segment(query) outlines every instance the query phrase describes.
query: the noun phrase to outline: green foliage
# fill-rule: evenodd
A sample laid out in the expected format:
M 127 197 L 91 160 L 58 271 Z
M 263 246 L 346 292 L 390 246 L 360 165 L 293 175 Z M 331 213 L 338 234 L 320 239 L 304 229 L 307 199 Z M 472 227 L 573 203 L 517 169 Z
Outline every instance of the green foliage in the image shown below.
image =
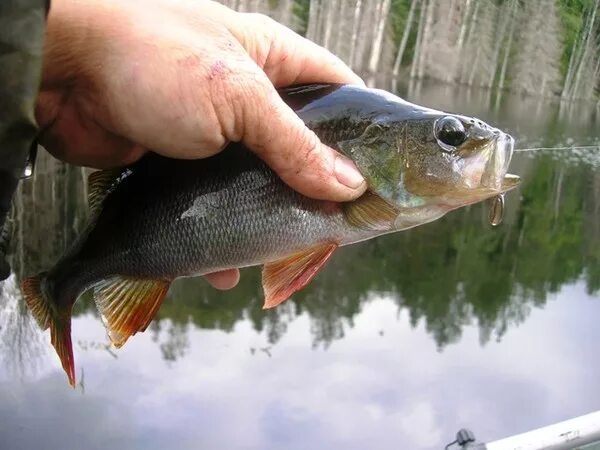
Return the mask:
M 307 28 L 309 16 L 310 0 L 295 0 L 293 6 L 293 13 L 295 17 L 299 20 L 299 34 L 305 35 Z
M 396 47 L 398 46 L 402 38 L 407 21 L 410 8 L 411 0 L 392 0 L 390 11 L 390 21 L 393 38 Z M 403 57 L 403 61 L 406 63 L 412 61 L 414 55 L 417 32 L 417 23 L 421 6 L 420 4 L 416 9 L 411 30 Z
M 561 21 L 562 25 L 563 51 L 561 59 L 561 70 L 564 76 L 567 71 L 569 62 L 575 43 L 579 38 L 583 28 L 585 15 L 594 5 L 594 0 L 559 0 L 558 2 Z

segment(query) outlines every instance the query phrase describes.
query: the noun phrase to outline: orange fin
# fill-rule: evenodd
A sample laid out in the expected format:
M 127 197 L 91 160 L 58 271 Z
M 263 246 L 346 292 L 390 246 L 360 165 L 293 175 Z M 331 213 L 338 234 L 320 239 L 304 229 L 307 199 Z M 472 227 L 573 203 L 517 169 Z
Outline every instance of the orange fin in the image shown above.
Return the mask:
M 63 368 L 68 377 L 69 383 L 74 388 L 76 384 L 76 378 L 74 366 L 74 360 L 71 337 L 71 319 L 69 317 L 61 321 L 52 321 L 50 325 L 51 337 L 51 342 L 57 353 L 61 362 Z
M 21 287 L 24 299 L 36 321 L 42 330 L 46 330 L 50 326 L 51 320 L 51 307 L 42 294 L 41 289 L 42 274 L 27 278 L 21 282 Z
M 124 344 L 129 337 L 140 331 L 144 331 L 155 316 L 169 288 L 171 281 L 167 280 L 137 279 L 120 276 L 115 276 L 101 282 L 94 287 L 94 299 L 108 332 L 109 337 L 113 345 L 118 348 Z
M 274 307 L 286 300 L 295 292 L 306 286 L 324 265 L 339 245 L 335 243 L 326 243 L 289 256 L 281 260 L 270 263 L 264 265 L 262 275 L 262 282 L 265 295 L 265 302 L 263 306 L 265 309 Z
M 373 192 L 368 190 L 360 197 L 354 201 L 342 204 L 343 211 L 348 222 L 355 227 L 368 230 L 379 230 L 383 231 L 392 229 L 395 221 L 399 214 L 399 210 L 394 206 L 380 196 Z
M 57 353 L 61 362 L 62 366 L 68 377 L 69 383 L 74 388 L 76 381 L 73 352 L 71 338 L 71 313 L 70 309 L 60 314 L 56 311 L 56 307 L 43 291 L 41 287 L 44 274 L 37 276 L 28 278 L 23 281 L 21 286 L 24 298 L 30 310 L 38 323 L 43 330 L 50 328 L 51 342 Z

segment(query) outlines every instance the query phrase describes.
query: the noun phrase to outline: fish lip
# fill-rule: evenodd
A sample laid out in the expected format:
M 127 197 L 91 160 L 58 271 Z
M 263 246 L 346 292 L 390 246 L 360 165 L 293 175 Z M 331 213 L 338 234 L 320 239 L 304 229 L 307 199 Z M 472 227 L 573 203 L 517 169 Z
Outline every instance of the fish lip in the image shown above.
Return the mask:
M 500 192 L 503 193 L 507 192 L 519 186 L 521 181 L 520 177 L 516 175 L 507 173 L 502 180 L 502 184 Z
M 514 152 L 514 138 L 508 134 L 496 129 L 494 131 L 495 139 L 491 142 L 492 149 L 481 180 L 481 187 L 493 190 L 499 193 L 505 192 L 515 187 L 519 183 L 515 179 L 516 176 L 507 174 L 508 169 Z

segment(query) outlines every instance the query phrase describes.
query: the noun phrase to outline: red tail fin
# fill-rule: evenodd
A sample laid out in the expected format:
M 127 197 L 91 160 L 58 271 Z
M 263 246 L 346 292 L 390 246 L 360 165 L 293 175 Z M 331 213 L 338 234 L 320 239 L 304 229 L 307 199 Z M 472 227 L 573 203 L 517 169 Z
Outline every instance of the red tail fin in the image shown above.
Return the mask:
M 42 288 L 42 284 L 45 274 L 41 274 L 37 276 L 28 278 L 23 281 L 21 285 L 24 298 L 30 310 L 40 326 L 44 330 L 50 327 L 51 337 L 51 342 L 55 349 L 60 359 L 62 366 L 68 377 L 70 385 L 74 387 L 76 382 L 73 353 L 71 339 L 71 311 L 58 311 L 56 303 L 43 292 Z

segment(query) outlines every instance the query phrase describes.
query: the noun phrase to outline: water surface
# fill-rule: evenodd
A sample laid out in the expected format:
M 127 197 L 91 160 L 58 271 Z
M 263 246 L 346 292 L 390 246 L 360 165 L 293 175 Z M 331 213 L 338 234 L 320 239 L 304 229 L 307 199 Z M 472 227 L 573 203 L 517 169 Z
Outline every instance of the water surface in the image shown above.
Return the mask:
M 600 360 L 598 356 L 600 302 L 600 153 L 582 151 L 521 153 L 515 157 L 512 170 L 523 177 L 522 187 L 507 195 L 507 210 L 503 224 L 493 229 L 487 222 L 487 205 L 478 205 L 454 212 L 432 224 L 341 249 L 312 285 L 275 311 L 262 311 L 259 270 L 243 270 L 240 286 L 227 293 L 212 291 L 202 279 L 178 280 L 149 330 L 132 338 L 122 350 L 111 350 L 90 298 L 79 302 L 72 326 L 79 386 L 71 390 L 44 333 L 40 334 L 26 314 L 16 284 L 22 276 L 47 267 L 82 228 L 85 218 L 84 172 L 46 160 L 40 161 L 35 179 L 24 183 L 14 218 L 13 263 L 15 274 L 0 287 L 0 449 L 91 449 L 120 448 L 333 449 L 440 449 L 463 427 L 471 428 L 481 440 L 488 441 L 600 409 Z M 585 104 L 566 107 L 514 97 L 492 99 L 487 93 L 440 86 L 410 87 L 401 91 L 408 99 L 438 108 L 476 115 L 514 133 L 521 146 L 592 144 L 600 141 L 597 113 Z

